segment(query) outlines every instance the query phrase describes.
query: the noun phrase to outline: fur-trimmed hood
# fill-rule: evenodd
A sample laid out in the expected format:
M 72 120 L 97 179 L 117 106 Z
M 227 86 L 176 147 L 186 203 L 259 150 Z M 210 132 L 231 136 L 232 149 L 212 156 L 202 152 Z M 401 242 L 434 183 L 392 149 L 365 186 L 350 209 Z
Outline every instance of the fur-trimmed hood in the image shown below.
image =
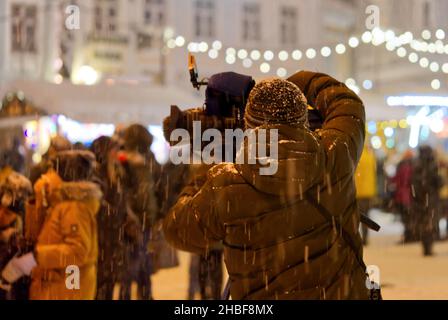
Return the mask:
M 50 197 L 51 197 L 51 202 L 53 206 L 61 202 L 70 201 L 76 201 L 85 202 L 96 201 L 100 202 L 103 196 L 100 188 L 97 184 L 87 181 L 81 181 L 77 182 L 63 182 L 60 187 L 54 190 Z

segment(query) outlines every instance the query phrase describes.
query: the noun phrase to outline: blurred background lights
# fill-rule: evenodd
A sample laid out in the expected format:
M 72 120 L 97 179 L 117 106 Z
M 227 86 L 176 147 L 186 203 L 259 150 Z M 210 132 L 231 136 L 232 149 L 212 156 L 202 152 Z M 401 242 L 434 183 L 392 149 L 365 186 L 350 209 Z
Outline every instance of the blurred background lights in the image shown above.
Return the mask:
M 213 49 L 218 50 L 218 51 L 222 49 L 222 42 L 218 40 L 215 40 L 212 45 Z
M 311 48 L 307 50 L 306 53 L 307 58 L 312 59 L 314 59 L 316 56 L 316 50 L 312 48 Z
M 382 146 L 381 138 L 377 136 L 373 136 L 371 139 L 371 143 L 373 148 L 376 149 L 380 149 Z
M 327 57 L 331 55 L 331 49 L 327 46 L 323 47 L 321 50 L 321 54 L 323 57 Z
M 263 73 L 268 73 L 270 71 L 270 67 L 269 63 L 264 62 L 264 64 L 263 62 L 260 66 L 260 71 Z
M 242 60 L 246 58 L 247 58 L 248 54 L 246 50 L 244 49 L 240 49 L 238 52 L 238 58 Z
M 226 58 L 226 63 L 229 64 L 234 64 L 236 61 L 236 59 L 234 55 L 227 55 Z
M 354 48 L 358 47 L 359 43 L 359 41 L 357 37 L 352 37 L 350 38 L 348 43 L 350 47 Z
M 346 52 L 346 48 L 344 44 L 338 44 L 337 46 L 336 44 L 335 50 L 337 54 L 344 54 Z
M 266 61 L 270 61 L 273 60 L 274 56 L 274 53 L 272 51 L 268 50 L 267 51 L 266 50 L 264 54 L 264 58 Z
M 287 74 L 287 70 L 284 68 L 279 68 L 277 71 L 277 76 L 283 78 L 284 76 L 285 78 Z
M 292 54 L 292 57 L 293 59 L 298 61 L 299 60 L 302 58 L 302 52 L 299 50 L 294 50 Z
M 438 29 L 435 34 L 436 38 L 441 40 L 445 39 L 445 34 L 444 30 L 440 29 Z
M 367 129 L 368 133 L 373 134 L 371 135 L 376 134 L 377 130 L 377 125 L 375 121 L 369 121 L 367 127 Z
M 439 90 L 441 86 L 440 80 L 436 79 L 434 79 L 433 81 L 432 79 L 431 85 L 432 89 L 437 90 Z
M 283 50 L 279 52 L 278 56 L 280 61 L 284 61 L 288 60 L 289 56 L 288 52 Z
M 248 68 L 252 67 L 253 63 L 251 59 L 247 58 L 243 60 L 243 66 L 246 68 Z
M 424 40 L 429 40 L 431 37 L 431 32 L 428 30 L 424 30 L 421 35 Z
M 373 82 L 370 80 L 364 80 L 363 83 L 363 88 L 367 90 L 371 90 L 373 87 Z
M 259 60 L 261 58 L 261 54 L 259 50 L 252 50 L 250 54 L 251 59 L 255 61 Z
M 394 134 L 394 129 L 390 127 L 386 127 L 384 130 L 384 135 L 387 137 L 392 137 Z

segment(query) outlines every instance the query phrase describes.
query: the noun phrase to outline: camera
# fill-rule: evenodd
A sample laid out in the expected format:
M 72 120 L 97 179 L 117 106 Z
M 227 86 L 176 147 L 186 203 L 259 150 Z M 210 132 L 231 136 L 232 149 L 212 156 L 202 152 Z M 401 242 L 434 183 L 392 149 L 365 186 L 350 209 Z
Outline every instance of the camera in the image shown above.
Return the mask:
M 226 129 L 233 129 L 244 128 L 244 117 L 245 107 L 250 93 L 255 84 L 254 79 L 250 76 L 240 74 L 233 72 L 226 72 L 213 75 L 210 79 L 199 80 L 199 75 L 195 57 L 191 54 L 188 55 L 188 68 L 190 76 L 190 80 L 194 88 L 199 90 L 202 87 L 206 85 L 205 100 L 203 107 L 194 108 L 183 111 L 176 105 L 171 106 L 170 116 L 164 119 L 163 125 L 164 135 L 167 141 L 170 141 L 171 132 L 176 129 L 186 129 L 192 137 L 193 129 L 193 121 L 200 121 L 202 130 L 214 128 L 222 132 Z M 315 108 L 309 105 L 308 112 L 309 127 L 313 131 L 320 129 L 324 121 L 319 111 Z

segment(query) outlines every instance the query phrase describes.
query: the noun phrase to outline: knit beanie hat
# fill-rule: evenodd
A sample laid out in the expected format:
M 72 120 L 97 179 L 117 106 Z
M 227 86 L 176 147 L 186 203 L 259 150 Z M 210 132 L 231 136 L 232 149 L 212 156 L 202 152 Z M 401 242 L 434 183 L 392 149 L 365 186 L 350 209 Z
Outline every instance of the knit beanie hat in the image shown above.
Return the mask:
M 285 124 L 298 127 L 308 127 L 308 113 L 307 100 L 301 91 L 296 85 L 289 81 L 275 78 L 277 79 L 264 80 L 256 84 L 249 96 L 245 114 L 245 122 L 247 128 L 254 128 L 266 124 Z

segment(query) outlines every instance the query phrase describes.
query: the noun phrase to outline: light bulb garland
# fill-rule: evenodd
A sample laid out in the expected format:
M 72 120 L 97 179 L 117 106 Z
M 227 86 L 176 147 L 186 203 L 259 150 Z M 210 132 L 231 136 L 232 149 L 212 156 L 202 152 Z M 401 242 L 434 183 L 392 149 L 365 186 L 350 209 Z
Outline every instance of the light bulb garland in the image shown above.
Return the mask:
M 448 54 L 448 45 L 443 42 L 445 38 L 445 33 L 442 29 L 438 29 L 434 34 L 437 39 L 435 42 L 427 42 L 432 39 L 433 34 L 428 30 L 424 30 L 421 35 L 422 39 L 416 39 L 413 33 L 408 31 L 396 36 L 394 31 L 390 30 L 384 31 L 378 28 L 376 28 L 371 31 L 365 31 L 360 37 L 354 36 L 350 37 L 346 42 L 341 42 L 332 46 L 326 45 L 319 47 L 311 47 L 304 49 L 296 49 L 291 51 L 283 50 L 276 51 L 268 50 L 261 51 L 256 49 L 224 47 L 221 41 L 216 40 L 210 44 L 204 41 L 200 42 L 190 42 L 187 44 L 186 40 L 182 35 L 173 36 L 167 40 L 167 48 L 172 49 L 186 45 L 188 50 L 193 53 L 208 53 L 209 59 L 216 59 L 220 56 L 220 52 L 225 49 L 224 59 L 227 64 L 234 65 L 239 59 L 245 68 L 251 68 L 258 62 L 258 68 L 263 73 L 275 72 L 280 77 L 286 76 L 288 72 L 285 67 L 281 67 L 274 69 L 272 65 L 275 61 L 284 62 L 291 60 L 299 61 L 303 59 L 313 60 L 319 57 L 327 58 L 334 54 L 339 55 L 346 54 L 348 49 L 357 49 L 361 44 L 377 46 L 383 45 L 389 52 L 395 52 L 398 57 L 403 59 L 407 59 L 410 63 L 419 65 L 422 69 L 427 69 L 433 73 L 443 72 L 442 73 L 448 74 L 448 63 L 440 63 L 418 55 L 427 52 L 431 53 Z M 373 86 L 372 81 L 367 79 L 362 82 L 362 88 L 366 90 L 371 90 Z M 361 87 L 355 83 L 349 83 L 348 86 L 354 91 L 358 93 Z M 437 84 L 438 78 L 430 85 L 434 88 L 441 88 Z

